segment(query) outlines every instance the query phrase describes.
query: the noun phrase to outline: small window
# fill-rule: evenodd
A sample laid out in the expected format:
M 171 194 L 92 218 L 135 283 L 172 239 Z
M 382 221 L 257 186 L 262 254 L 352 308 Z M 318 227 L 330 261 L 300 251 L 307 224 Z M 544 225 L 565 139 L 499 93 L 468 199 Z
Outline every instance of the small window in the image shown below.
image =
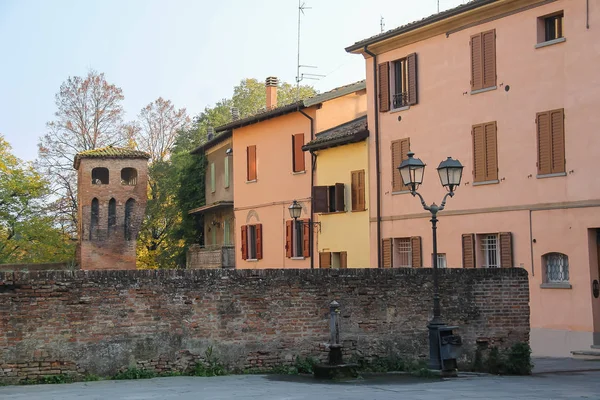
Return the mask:
M 321 213 L 340 212 L 345 212 L 345 192 L 343 183 L 336 183 L 335 185 L 329 186 L 315 186 L 313 189 L 313 204 L 315 212 Z
M 470 46 L 471 56 L 471 91 L 477 91 L 494 87 L 497 85 L 496 66 L 496 33 L 494 29 L 489 31 L 483 32 L 471 36 Z
M 480 235 L 481 248 L 482 258 L 482 268 L 498 268 L 500 265 L 500 256 L 498 240 L 498 234 L 487 234 L 485 235 Z
M 397 193 L 407 191 L 409 190 L 408 186 L 405 186 L 398 168 L 402 162 L 408 158 L 407 154 L 410 150 L 410 138 L 406 138 L 402 139 L 396 140 L 391 143 L 392 175 L 392 192 Z
M 131 198 L 127 200 L 125 205 L 124 226 L 124 232 L 125 240 L 129 241 L 134 239 L 133 227 L 134 217 L 133 213 L 134 213 L 135 200 Z
M 394 258 L 394 268 L 412 268 L 412 248 L 410 238 L 398 238 L 394 240 L 394 247 L 395 251 Z
M 362 211 L 366 211 L 365 192 L 365 170 L 361 170 L 357 171 L 351 171 L 351 203 L 353 212 Z
M 417 58 L 415 52 L 404 58 L 394 61 L 390 63 L 390 76 L 389 78 L 392 110 L 401 108 L 417 104 Z
M 498 181 L 498 165 L 497 142 L 497 125 L 495 121 L 472 126 L 473 151 L 474 175 L 474 182 L 494 182 Z
M 560 109 L 538 113 L 536 117 L 537 133 L 537 158 L 538 176 L 549 176 L 564 175 L 566 171 L 565 142 L 564 109 Z
M 124 185 L 134 186 L 137 185 L 137 170 L 134 168 L 123 168 L 121 171 L 121 184 Z
M 438 253 L 437 258 L 438 263 L 437 266 L 439 268 L 447 268 L 446 258 L 446 254 L 444 253 Z M 432 255 L 432 268 L 433 266 L 433 253 Z
M 304 144 L 304 134 L 300 133 L 301 134 L 294 134 L 292 137 L 292 160 L 293 172 L 301 172 L 305 171 L 305 156 L 302 147 Z
M 319 253 L 319 267 L 329 269 L 343 269 L 347 268 L 347 251 L 341 252 L 323 252 Z
M 564 14 L 562 11 L 557 13 L 538 18 L 538 43 L 541 43 L 551 41 L 558 39 L 563 38 L 563 24 Z
M 247 182 L 257 181 L 257 165 L 256 160 L 257 150 L 255 145 L 247 146 Z
M 226 156 L 224 159 L 224 188 L 229 188 L 230 184 L 230 180 L 229 163 L 229 156 Z
M 545 270 L 545 275 L 546 283 L 550 283 L 569 282 L 569 269 L 568 256 L 564 254 L 554 252 L 556 253 L 549 253 L 543 256 L 543 263 Z
M 90 226 L 89 239 L 91 240 L 97 235 L 97 231 L 99 223 L 99 202 L 97 198 L 94 198 L 91 203 L 91 213 Z
M 109 182 L 109 170 L 106 168 L 102 167 L 92 168 L 92 184 L 98 185 L 103 184 L 108 184 Z
M 263 258 L 262 253 L 262 224 L 257 224 L 255 225 L 245 225 L 241 227 L 242 257 L 243 260 L 259 260 Z
M 210 164 L 210 177 L 211 193 L 215 193 L 216 189 L 216 178 L 215 174 L 216 174 L 215 170 L 215 166 L 214 162 Z
M 108 213 L 108 234 L 110 235 L 116 225 L 116 202 L 114 198 L 111 198 L 109 202 Z

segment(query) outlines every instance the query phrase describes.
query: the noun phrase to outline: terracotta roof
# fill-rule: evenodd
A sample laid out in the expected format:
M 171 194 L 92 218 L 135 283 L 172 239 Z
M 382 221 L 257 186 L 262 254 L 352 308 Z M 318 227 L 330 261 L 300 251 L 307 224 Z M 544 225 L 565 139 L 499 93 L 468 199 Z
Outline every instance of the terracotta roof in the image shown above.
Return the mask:
M 431 15 L 420 20 L 414 21 L 391 30 L 378 34 L 366 39 L 359 41 L 345 49 L 348 52 L 352 52 L 364 48 L 364 47 L 399 35 L 422 27 L 445 19 L 483 6 L 500 1 L 502 0 L 473 0 L 450 9 Z
M 126 148 L 122 148 L 110 146 L 105 147 L 91 150 L 84 151 L 76 154 L 73 165 L 75 169 L 79 169 L 80 160 L 86 158 L 100 158 L 119 159 L 134 158 L 149 159 L 150 155 L 142 151 Z
M 316 138 L 302 147 L 303 151 L 311 151 L 324 149 L 361 141 L 365 139 L 370 135 L 367 126 L 367 117 L 363 116 L 353 120 L 317 134 Z
M 298 111 L 302 109 L 352 93 L 361 90 L 366 89 L 366 82 L 363 80 L 354 83 L 338 87 L 331 90 L 304 100 L 295 102 L 290 104 L 277 107 L 270 110 L 262 111 L 258 113 L 229 123 L 216 128 L 214 132 L 221 132 L 227 130 L 238 128 L 289 113 Z

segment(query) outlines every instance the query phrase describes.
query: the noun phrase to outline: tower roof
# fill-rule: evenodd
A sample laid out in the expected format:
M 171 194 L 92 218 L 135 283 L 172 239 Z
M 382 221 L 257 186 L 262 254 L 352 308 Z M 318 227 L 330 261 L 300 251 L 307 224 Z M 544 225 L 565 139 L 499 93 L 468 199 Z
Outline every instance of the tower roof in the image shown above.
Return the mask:
M 122 148 L 110 146 L 84 151 L 76 154 L 73 165 L 75 169 L 78 169 L 80 164 L 81 159 L 87 158 L 112 159 L 149 159 L 151 156 L 147 153 L 142 151 L 126 148 Z

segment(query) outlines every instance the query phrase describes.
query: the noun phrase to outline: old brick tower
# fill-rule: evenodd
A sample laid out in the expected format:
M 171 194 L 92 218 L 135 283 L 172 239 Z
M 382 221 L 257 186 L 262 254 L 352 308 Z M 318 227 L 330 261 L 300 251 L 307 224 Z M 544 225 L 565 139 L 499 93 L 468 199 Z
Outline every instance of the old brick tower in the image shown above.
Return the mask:
M 77 171 L 78 203 L 78 260 L 82 269 L 90 270 L 103 269 L 136 269 L 136 240 L 145 211 L 147 197 L 148 167 L 149 154 L 139 151 L 109 146 L 79 153 L 75 156 L 74 167 Z

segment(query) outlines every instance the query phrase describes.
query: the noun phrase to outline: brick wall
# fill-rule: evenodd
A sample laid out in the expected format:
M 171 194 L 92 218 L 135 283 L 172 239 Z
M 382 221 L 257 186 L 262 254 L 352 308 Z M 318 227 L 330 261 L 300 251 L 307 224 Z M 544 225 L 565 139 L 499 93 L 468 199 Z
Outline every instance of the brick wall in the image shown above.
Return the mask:
M 91 373 L 109 376 L 122 367 L 135 366 L 165 371 L 189 368 L 202 357 L 210 345 L 218 358 L 230 367 L 243 368 L 293 363 L 296 355 L 326 357 L 325 346 L 328 339 L 328 304 L 335 299 L 341 304 L 341 332 L 346 354 L 369 358 L 395 355 L 413 359 L 428 356 L 426 327 L 431 307 L 431 269 L 400 269 L 392 270 L 358 269 L 354 270 L 243 270 L 69 271 L 0 273 L 0 380 L 11 381 L 58 373 Z M 484 340 L 502 346 L 529 339 L 529 303 L 527 271 L 520 269 L 463 270 L 450 269 L 441 271 L 442 312 L 446 322 L 460 326 L 459 333 L 464 339 L 465 360 L 473 356 L 477 340 Z

